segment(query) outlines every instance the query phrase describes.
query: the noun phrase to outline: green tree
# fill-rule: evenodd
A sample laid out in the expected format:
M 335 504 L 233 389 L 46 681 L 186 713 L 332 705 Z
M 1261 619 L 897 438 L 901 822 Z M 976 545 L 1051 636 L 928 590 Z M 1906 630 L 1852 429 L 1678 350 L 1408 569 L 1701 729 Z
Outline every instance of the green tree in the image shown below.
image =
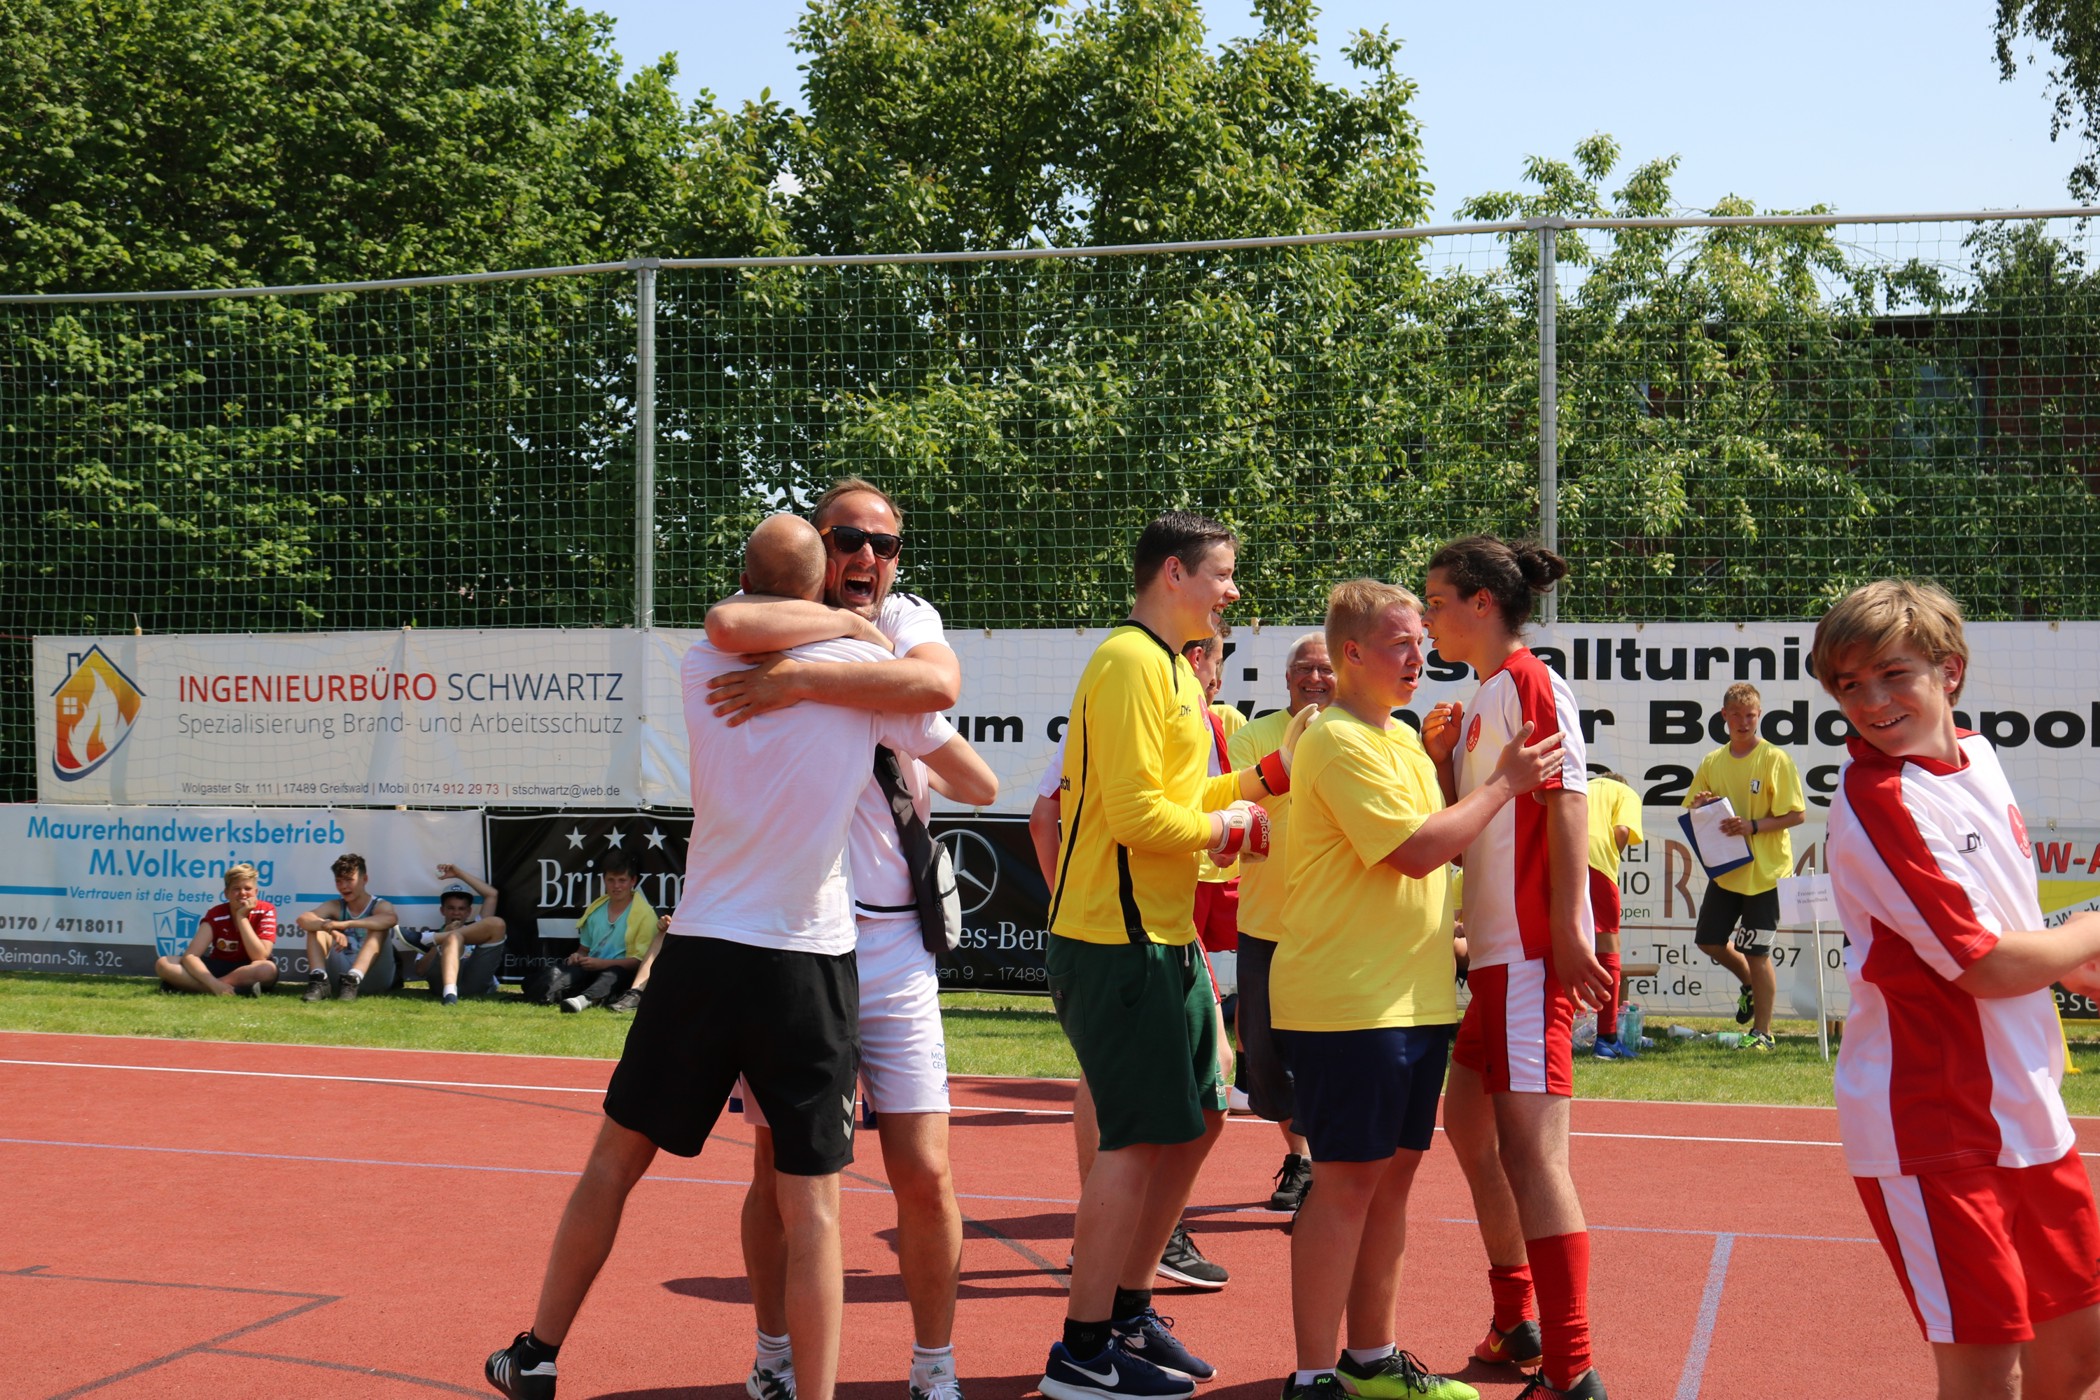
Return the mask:
M 2002 80 L 2010 81 L 2019 73 L 2021 40 L 2039 43 L 2049 50 L 2055 59 L 2046 76 L 2052 102 L 2051 141 L 2074 129 L 2083 149 L 2067 180 L 2070 193 L 2083 204 L 2100 197 L 2100 9 L 2084 0 L 1998 0 L 1995 34 L 1996 55 Z

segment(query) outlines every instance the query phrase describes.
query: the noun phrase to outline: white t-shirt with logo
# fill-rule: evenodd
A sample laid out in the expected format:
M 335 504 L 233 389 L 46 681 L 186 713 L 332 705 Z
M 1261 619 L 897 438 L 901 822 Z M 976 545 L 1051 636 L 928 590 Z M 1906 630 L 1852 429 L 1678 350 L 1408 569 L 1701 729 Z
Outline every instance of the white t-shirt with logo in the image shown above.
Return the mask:
M 856 936 L 848 880 L 847 837 L 863 786 L 838 780 L 846 772 L 872 773 L 873 747 L 880 742 L 904 754 L 923 755 L 948 741 L 954 729 L 938 715 L 898 715 L 809 702 L 755 716 L 736 728 L 714 716 L 706 698 L 708 677 L 744 668 L 740 656 L 719 652 L 703 639 L 690 648 L 681 665 L 694 818 L 683 894 L 673 917 L 674 935 L 717 938 L 762 947 L 827 954 L 852 952 Z M 794 647 L 786 653 L 797 660 L 871 662 L 891 655 L 866 642 L 834 640 Z
M 1963 732 L 1960 765 L 1885 756 L 1855 735 L 1828 821 L 1827 861 L 1847 942 L 1844 958 L 1852 1002 L 1833 1083 L 1847 1168 L 1856 1177 L 1886 1177 L 1985 1167 L 2021 1168 L 2055 1162 L 2076 1145 L 2059 1090 L 2064 1063 L 2062 1037 L 2051 991 L 2045 988 L 2019 996 L 1980 998 L 1954 983 L 1997 945 L 2001 931 L 2043 928 L 2032 849 L 2017 803 L 1987 739 Z
M 853 901 L 861 921 L 910 921 L 916 930 L 916 898 L 908 865 L 901 852 L 894 818 L 882 789 L 871 773 L 858 801 L 849 838 Z M 891 640 L 896 657 L 904 657 L 921 644 L 946 644 L 942 621 L 936 607 L 915 595 L 892 593 L 885 598 L 874 623 Z M 922 821 L 930 815 L 931 792 L 924 766 L 915 759 L 929 748 L 908 751 L 897 749 L 903 780 Z

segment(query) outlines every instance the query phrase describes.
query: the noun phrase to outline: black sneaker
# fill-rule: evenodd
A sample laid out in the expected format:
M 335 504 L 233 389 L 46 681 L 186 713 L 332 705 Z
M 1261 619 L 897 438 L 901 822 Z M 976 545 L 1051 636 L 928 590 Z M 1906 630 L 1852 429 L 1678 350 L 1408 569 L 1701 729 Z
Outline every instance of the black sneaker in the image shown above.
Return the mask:
M 350 977 L 346 975 L 336 993 L 336 999 L 344 1002 L 355 1001 L 360 996 L 361 978 Z
M 1275 1178 L 1276 1188 L 1269 1200 L 1269 1209 L 1295 1212 L 1301 1203 L 1306 1189 L 1312 1178 L 1312 1165 L 1308 1157 L 1293 1153 L 1287 1155 Z
M 604 1009 L 611 1012 L 620 1013 L 632 1012 L 638 1009 L 642 995 L 642 989 L 631 988 L 604 1004 Z
M 263 984 L 256 982 L 250 982 L 236 987 L 235 992 L 237 996 L 253 998 L 259 998 L 263 993 Z
M 1173 1319 L 1164 1317 L 1149 1306 L 1139 1314 L 1112 1324 L 1113 1346 L 1127 1355 L 1141 1358 L 1170 1375 L 1183 1377 L 1195 1381 L 1209 1381 L 1216 1376 L 1216 1368 L 1191 1353 L 1172 1335 Z
M 530 1333 L 522 1331 L 509 1346 L 492 1354 L 485 1364 L 485 1375 L 490 1384 L 513 1400 L 554 1400 L 556 1389 L 556 1363 L 550 1359 L 527 1368 L 522 1358 L 523 1349 Z
M 330 983 L 324 978 L 311 979 L 308 988 L 301 998 L 303 1002 L 312 1003 L 328 1000 L 331 995 Z
M 1294 1231 L 1296 1219 L 1302 1212 L 1315 1182 L 1309 1175 L 1296 1205 L 1292 1210 L 1290 1219 L 1286 1221 L 1284 1227 L 1286 1235 L 1291 1235 Z
M 1608 1396 L 1596 1369 L 1592 1366 L 1566 1390 L 1553 1388 L 1545 1380 L 1543 1370 L 1531 1374 L 1528 1383 L 1515 1400 L 1608 1400 Z
M 1754 1012 L 1752 988 L 1745 983 L 1740 989 L 1738 1002 L 1734 1017 L 1737 1024 L 1746 1025 L 1752 1021 Z
M 1224 1267 L 1209 1260 L 1196 1248 L 1184 1223 L 1177 1223 L 1157 1268 L 1157 1274 L 1172 1281 L 1200 1289 L 1212 1290 L 1224 1288 L 1229 1279 L 1229 1272 Z

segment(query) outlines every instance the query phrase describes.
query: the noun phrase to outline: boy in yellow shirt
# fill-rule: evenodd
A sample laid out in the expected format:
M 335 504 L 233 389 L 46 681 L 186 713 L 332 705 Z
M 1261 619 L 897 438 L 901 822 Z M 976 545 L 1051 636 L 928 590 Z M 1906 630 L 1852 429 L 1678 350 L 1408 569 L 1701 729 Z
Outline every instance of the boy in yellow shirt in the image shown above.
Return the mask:
M 1432 1137 L 1456 1011 L 1454 950 L 1446 920 L 1446 868 L 1512 797 L 1532 790 L 1561 763 L 1558 735 L 1528 748 L 1529 724 L 1505 747 L 1492 779 L 1446 810 L 1435 769 L 1415 732 L 1391 715 L 1414 697 L 1427 656 L 1420 602 L 1405 589 L 1370 579 L 1337 586 L 1330 597 L 1325 639 L 1336 671 L 1336 701 L 1308 731 L 1295 754 L 1285 913 L 1271 974 L 1272 1020 L 1296 1087 L 1296 1124 L 1308 1141 L 1319 1187 L 1307 1193 L 1292 1235 L 1292 1293 L 1298 1369 L 1284 1387 L 1285 1400 L 1336 1394 L 1477 1400 L 1472 1386 L 1425 1372 L 1419 1360 L 1395 1346 L 1395 1314 L 1410 1185 Z M 1347 1350 L 1330 1363 L 1345 1312 Z
M 1805 821 L 1805 797 L 1796 764 L 1781 750 L 1760 736 L 1761 696 L 1754 685 L 1739 681 L 1724 692 L 1723 715 L 1730 741 L 1704 757 L 1684 806 L 1699 807 L 1726 797 L 1734 814 L 1721 823 L 1722 834 L 1746 837 L 1752 860 L 1713 879 L 1701 904 L 1695 934 L 1696 945 L 1742 983 L 1736 1015 L 1738 1024 L 1754 1024 L 1742 1048 L 1769 1049 L 1774 1043 L 1770 1028 L 1777 986 L 1769 950 L 1778 925 L 1777 881 L 1794 873 L 1790 829 Z
M 1633 1059 L 1639 1048 L 1622 1046 L 1618 1034 L 1618 1016 L 1621 1003 L 1621 961 L 1619 940 L 1622 904 L 1619 877 L 1622 854 L 1629 846 L 1643 843 L 1640 798 L 1617 772 L 1591 777 L 1588 792 L 1590 894 L 1598 959 L 1611 979 L 1611 995 L 1598 1007 L 1594 1053 L 1598 1059 Z

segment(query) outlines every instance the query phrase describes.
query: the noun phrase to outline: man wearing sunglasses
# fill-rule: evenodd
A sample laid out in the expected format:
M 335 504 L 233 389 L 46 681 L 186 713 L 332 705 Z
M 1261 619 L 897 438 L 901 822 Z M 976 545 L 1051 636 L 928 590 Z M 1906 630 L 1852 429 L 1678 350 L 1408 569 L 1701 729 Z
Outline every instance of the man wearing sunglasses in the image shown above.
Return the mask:
M 863 1076 L 898 1211 L 898 1255 L 915 1331 L 909 1386 L 911 1400 L 961 1400 L 951 1347 L 963 1236 L 949 1162 L 949 1100 L 934 958 L 923 941 L 911 880 L 887 797 L 873 775 L 866 775 L 848 846 L 857 926 Z M 892 592 L 902 546 L 901 511 L 878 486 L 848 477 L 820 497 L 811 518 L 827 548 L 823 604 L 741 595 L 716 605 L 707 616 L 708 641 L 720 650 L 745 654 L 758 664 L 711 678 L 713 711 L 734 726 L 767 711 L 809 700 L 902 715 L 946 711 L 960 694 L 959 662 L 945 641 L 939 612 L 922 598 Z M 756 1400 L 791 1400 L 793 1365 L 778 1325 L 783 1315 L 768 1283 L 785 1272 L 785 1246 L 768 1158 L 771 1139 L 755 1118 L 758 1169 L 745 1208 L 743 1236 L 758 1318 L 758 1351 L 747 1388 Z M 996 798 L 996 778 L 970 750 L 964 781 L 899 755 L 903 783 L 924 818 L 929 786 L 954 801 L 983 806 Z M 873 662 L 804 661 L 778 654 L 792 645 L 871 633 L 896 659 Z

